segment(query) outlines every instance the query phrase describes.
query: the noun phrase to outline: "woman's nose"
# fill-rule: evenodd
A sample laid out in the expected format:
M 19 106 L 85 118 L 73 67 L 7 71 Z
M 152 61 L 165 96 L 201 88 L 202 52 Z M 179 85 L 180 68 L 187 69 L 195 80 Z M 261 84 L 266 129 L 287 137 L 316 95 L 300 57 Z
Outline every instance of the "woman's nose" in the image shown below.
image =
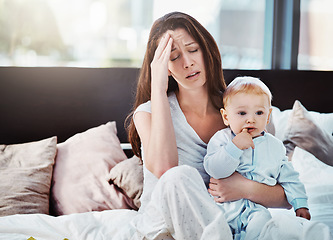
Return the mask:
M 185 54 L 183 55 L 183 59 L 184 63 L 183 61 L 184 67 L 185 69 L 190 68 L 188 67 L 193 66 L 193 62 L 191 58 L 188 54 Z

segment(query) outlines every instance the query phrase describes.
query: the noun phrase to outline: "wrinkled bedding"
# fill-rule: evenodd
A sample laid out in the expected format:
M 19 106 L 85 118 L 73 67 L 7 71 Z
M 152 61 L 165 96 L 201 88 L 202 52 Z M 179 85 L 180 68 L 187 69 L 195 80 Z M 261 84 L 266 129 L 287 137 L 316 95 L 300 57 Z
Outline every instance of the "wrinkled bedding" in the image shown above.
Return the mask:
M 74 239 L 81 240 L 110 240 L 120 228 L 126 225 L 137 213 L 135 210 L 110 210 L 109 211 L 97 212 L 91 212 L 67 215 L 56 217 L 43 214 L 25 215 L 14 215 L 0 218 L 0 240 L 26 240 L 32 237 L 37 240 L 61 240 L 65 239 L 74 240 Z
M 28 215 L 15 215 L 0 218 L 0 240 L 26 240 L 32 237 L 37 240 L 61 240 L 65 239 L 74 240 L 107 240 L 114 239 L 113 237 L 117 231 L 126 231 L 127 223 L 138 214 L 133 210 L 110 210 L 102 212 L 94 212 L 66 215 L 58 217 L 54 217 L 47 215 L 40 214 Z M 330 232 L 328 226 L 319 222 L 309 221 L 286 214 L 274 214 L 274 217 L 265 226 L 259 239 L 266 240 L 296 239 L 309 240 L 330 240 Z

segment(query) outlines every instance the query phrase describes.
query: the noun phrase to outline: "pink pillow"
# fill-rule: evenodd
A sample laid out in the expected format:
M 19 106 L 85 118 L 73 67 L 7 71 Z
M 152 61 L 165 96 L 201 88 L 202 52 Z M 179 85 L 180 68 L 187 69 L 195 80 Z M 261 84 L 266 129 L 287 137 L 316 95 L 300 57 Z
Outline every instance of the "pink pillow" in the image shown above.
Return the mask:
M 108 175 L 112 167 L 123 160 L 127 158 L 121 147 L 117 135 L 116 122 L 109 122 L 105 124 L 75 135 L 64 142 L 57 145 L 58 149 L 54 169 L 52 183 L 51 194 L 52 214 L 59 215 L 92 211 L 98 211 L 123 208 L 134 208 L 133 200 L 125 195 L 114 185 L 108 183 Z

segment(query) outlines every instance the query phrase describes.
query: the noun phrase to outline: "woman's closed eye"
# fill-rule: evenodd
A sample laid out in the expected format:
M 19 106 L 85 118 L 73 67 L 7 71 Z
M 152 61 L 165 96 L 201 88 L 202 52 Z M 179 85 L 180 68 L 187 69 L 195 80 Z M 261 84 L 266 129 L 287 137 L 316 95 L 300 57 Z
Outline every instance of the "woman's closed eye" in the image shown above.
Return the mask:
M 179 59 L 181 55 L 179 53 L 178 55 L 172 56 L 170 58 L 171 61 L 174 61 L 178 59 L 178 57 Z M 197 48 L 193 50 L 188 50 L 189 53 L 193 53 L 198 52 L 199 48 Z
M 178 60 L 177 59 L 181 56 L 179 55 L 175 56 L 173 56 L 169 59 L 172 61 Z
M 191 53 L 193 53 L 198 51 L 198 47 L 197 49 L 191 50 L 188 51 Z

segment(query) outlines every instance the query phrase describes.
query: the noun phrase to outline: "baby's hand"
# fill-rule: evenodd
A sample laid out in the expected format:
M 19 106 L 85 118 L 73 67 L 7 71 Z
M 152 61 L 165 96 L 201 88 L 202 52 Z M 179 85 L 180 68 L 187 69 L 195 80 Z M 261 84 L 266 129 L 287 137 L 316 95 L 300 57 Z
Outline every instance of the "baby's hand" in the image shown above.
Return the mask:
M 246 149 L 250 147 L 253 149 L 254 149 L 254 144 L 252 138 L 252 137 L 248 132 L 248 130 L 244 128 L 241 132 L 234 137 L 232 141 L 238 148 L 242 150 Z
M 310 220 L 311 218 L 311 216 L 309 210 L 305 208 L 300 208 L 296 210 L 296 216 L 304 218 Z

